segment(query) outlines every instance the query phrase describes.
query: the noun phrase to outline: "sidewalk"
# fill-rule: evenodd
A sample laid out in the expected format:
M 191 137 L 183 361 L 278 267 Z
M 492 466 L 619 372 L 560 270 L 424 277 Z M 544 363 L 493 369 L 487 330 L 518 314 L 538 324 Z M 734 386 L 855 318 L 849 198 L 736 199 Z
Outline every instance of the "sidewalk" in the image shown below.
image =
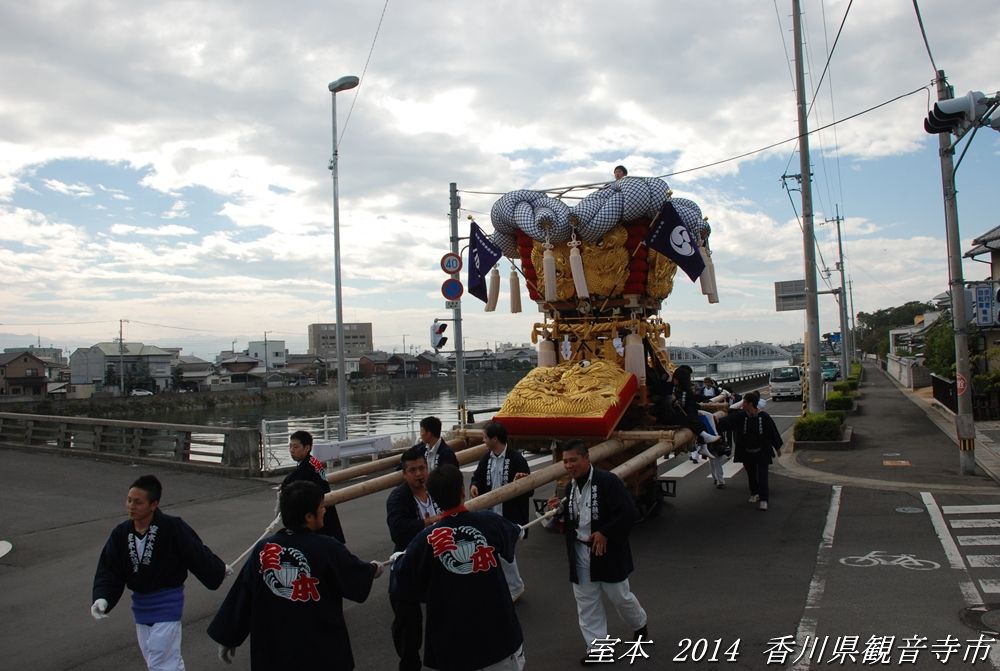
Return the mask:
M 785 450 L 777 462 L 788 476 L 815 481 L 883 489 L 913 489 L 1000 494 L 1000 422 L 977 422 L 976 451 L 977 475 L 960 475 L 958 447 L 953 414 L 933 399 L 930 388 L 912 391 L 902 387 L 876 366 L 865 363 L 859 402 L 860 412 L 847 416 L 847 423 L 854 429 L 853 450 L 795 450 L 789 431 L 785 445 L 793 449 Z

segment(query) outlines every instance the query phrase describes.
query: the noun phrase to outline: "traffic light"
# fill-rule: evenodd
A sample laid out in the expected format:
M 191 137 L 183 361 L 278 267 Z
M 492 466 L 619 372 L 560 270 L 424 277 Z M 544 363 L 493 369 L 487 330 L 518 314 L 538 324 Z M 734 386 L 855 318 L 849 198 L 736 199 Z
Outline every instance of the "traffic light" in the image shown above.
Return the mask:
M 435 320 L 431 326 L 431 333 L 430 337 L 431 347 L 436 351 L 444 347 L 448 338 L 442 335 L 447 328 L 447 324 Z
M 979 91 L 970 91 L 965 96 L 936 102 L 924 122 L 925 131 L 931 134 L 952 133 L 959 135 L 977 122 L 987 111 L 994 102 Z M 991 123 L 994 128 L 997 124 Z

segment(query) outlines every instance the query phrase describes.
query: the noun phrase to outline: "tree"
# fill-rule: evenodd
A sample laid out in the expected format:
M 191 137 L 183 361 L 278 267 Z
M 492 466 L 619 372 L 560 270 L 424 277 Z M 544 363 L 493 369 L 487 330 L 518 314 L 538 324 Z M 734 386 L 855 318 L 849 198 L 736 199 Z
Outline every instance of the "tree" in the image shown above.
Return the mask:
M 945 378 L 953 379 L 955 371 L 955 343 L 950 312 L 946 311 L 927 331 L 924 342 L 924 365 L 934 373 Z
M 861 349 L 866 352 L 876 353 L 879 357 L 884 357 L 888 353 L 889 343 L 889 330 L 913 325 L 916 317 L 925 313 L 934 311 L 934 307 L 930 302 L 911 301 L 901 306 L 882 309 L 872 313 L 858 312 L 857 319 L 860 324 L 860 341 Z

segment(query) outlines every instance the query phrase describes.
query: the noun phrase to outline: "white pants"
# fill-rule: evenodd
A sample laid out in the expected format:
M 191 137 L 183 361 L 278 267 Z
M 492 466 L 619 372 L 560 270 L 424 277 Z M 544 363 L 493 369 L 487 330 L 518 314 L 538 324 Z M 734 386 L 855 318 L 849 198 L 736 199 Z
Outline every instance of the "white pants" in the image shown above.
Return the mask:
M 578 582 L 573 584 L 573 590 L 577 606 L 579 625 L 587 647 L 591 646 L 596 639 L 604 638 L 608 636 L 606 614 L 601 595 L 607 596 L 619 615 L 634 632 L 647 624 L 647 615 L 632 592 L 627 579 L 617 583 L 601 582 L 591 582 L 590 577 L 590 557 L 591 547 L 582 543 L 576 543 L 577 571 Z
M 522 645 L 510 656 L 500 661 L 483 668 L 479 671 L 523 671 L 525 663 Z
M 517 565 L 516 556 L 513 562 L 508 562 L 501 557 L 500 561 L 508 586 L 512 598 L 517 598 L 524 592 L 525 586 Z
M 182 626 L 180 621 L 158 623 L 151 625 L 136 624 L 136 630 L 139 646 L 149 671 L 185 671 L 185 666 L 181 654 Z
M 721 456 L 717 458 L 710 459 L 709 464 L 713 478 L 717 484 L 725 482 L 723 467 L 725 463 L 730 459 L 726 456 Z

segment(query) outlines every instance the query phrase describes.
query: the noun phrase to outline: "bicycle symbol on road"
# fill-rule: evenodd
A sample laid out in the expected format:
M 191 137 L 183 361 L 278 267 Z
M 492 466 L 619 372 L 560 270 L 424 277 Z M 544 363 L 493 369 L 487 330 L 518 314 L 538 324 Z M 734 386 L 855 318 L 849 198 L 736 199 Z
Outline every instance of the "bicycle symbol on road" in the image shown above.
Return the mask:
M 840 563 L 846 566 L 859 567 L 890 566 L 900 566 L 907 569 L 916 570 L 932 570 L 941 568 L 939 564 L 930 560 L 919 559 L 910 554 L 892 554 L 876 550 L 862 556 L 851 556 L 840 558 Z

